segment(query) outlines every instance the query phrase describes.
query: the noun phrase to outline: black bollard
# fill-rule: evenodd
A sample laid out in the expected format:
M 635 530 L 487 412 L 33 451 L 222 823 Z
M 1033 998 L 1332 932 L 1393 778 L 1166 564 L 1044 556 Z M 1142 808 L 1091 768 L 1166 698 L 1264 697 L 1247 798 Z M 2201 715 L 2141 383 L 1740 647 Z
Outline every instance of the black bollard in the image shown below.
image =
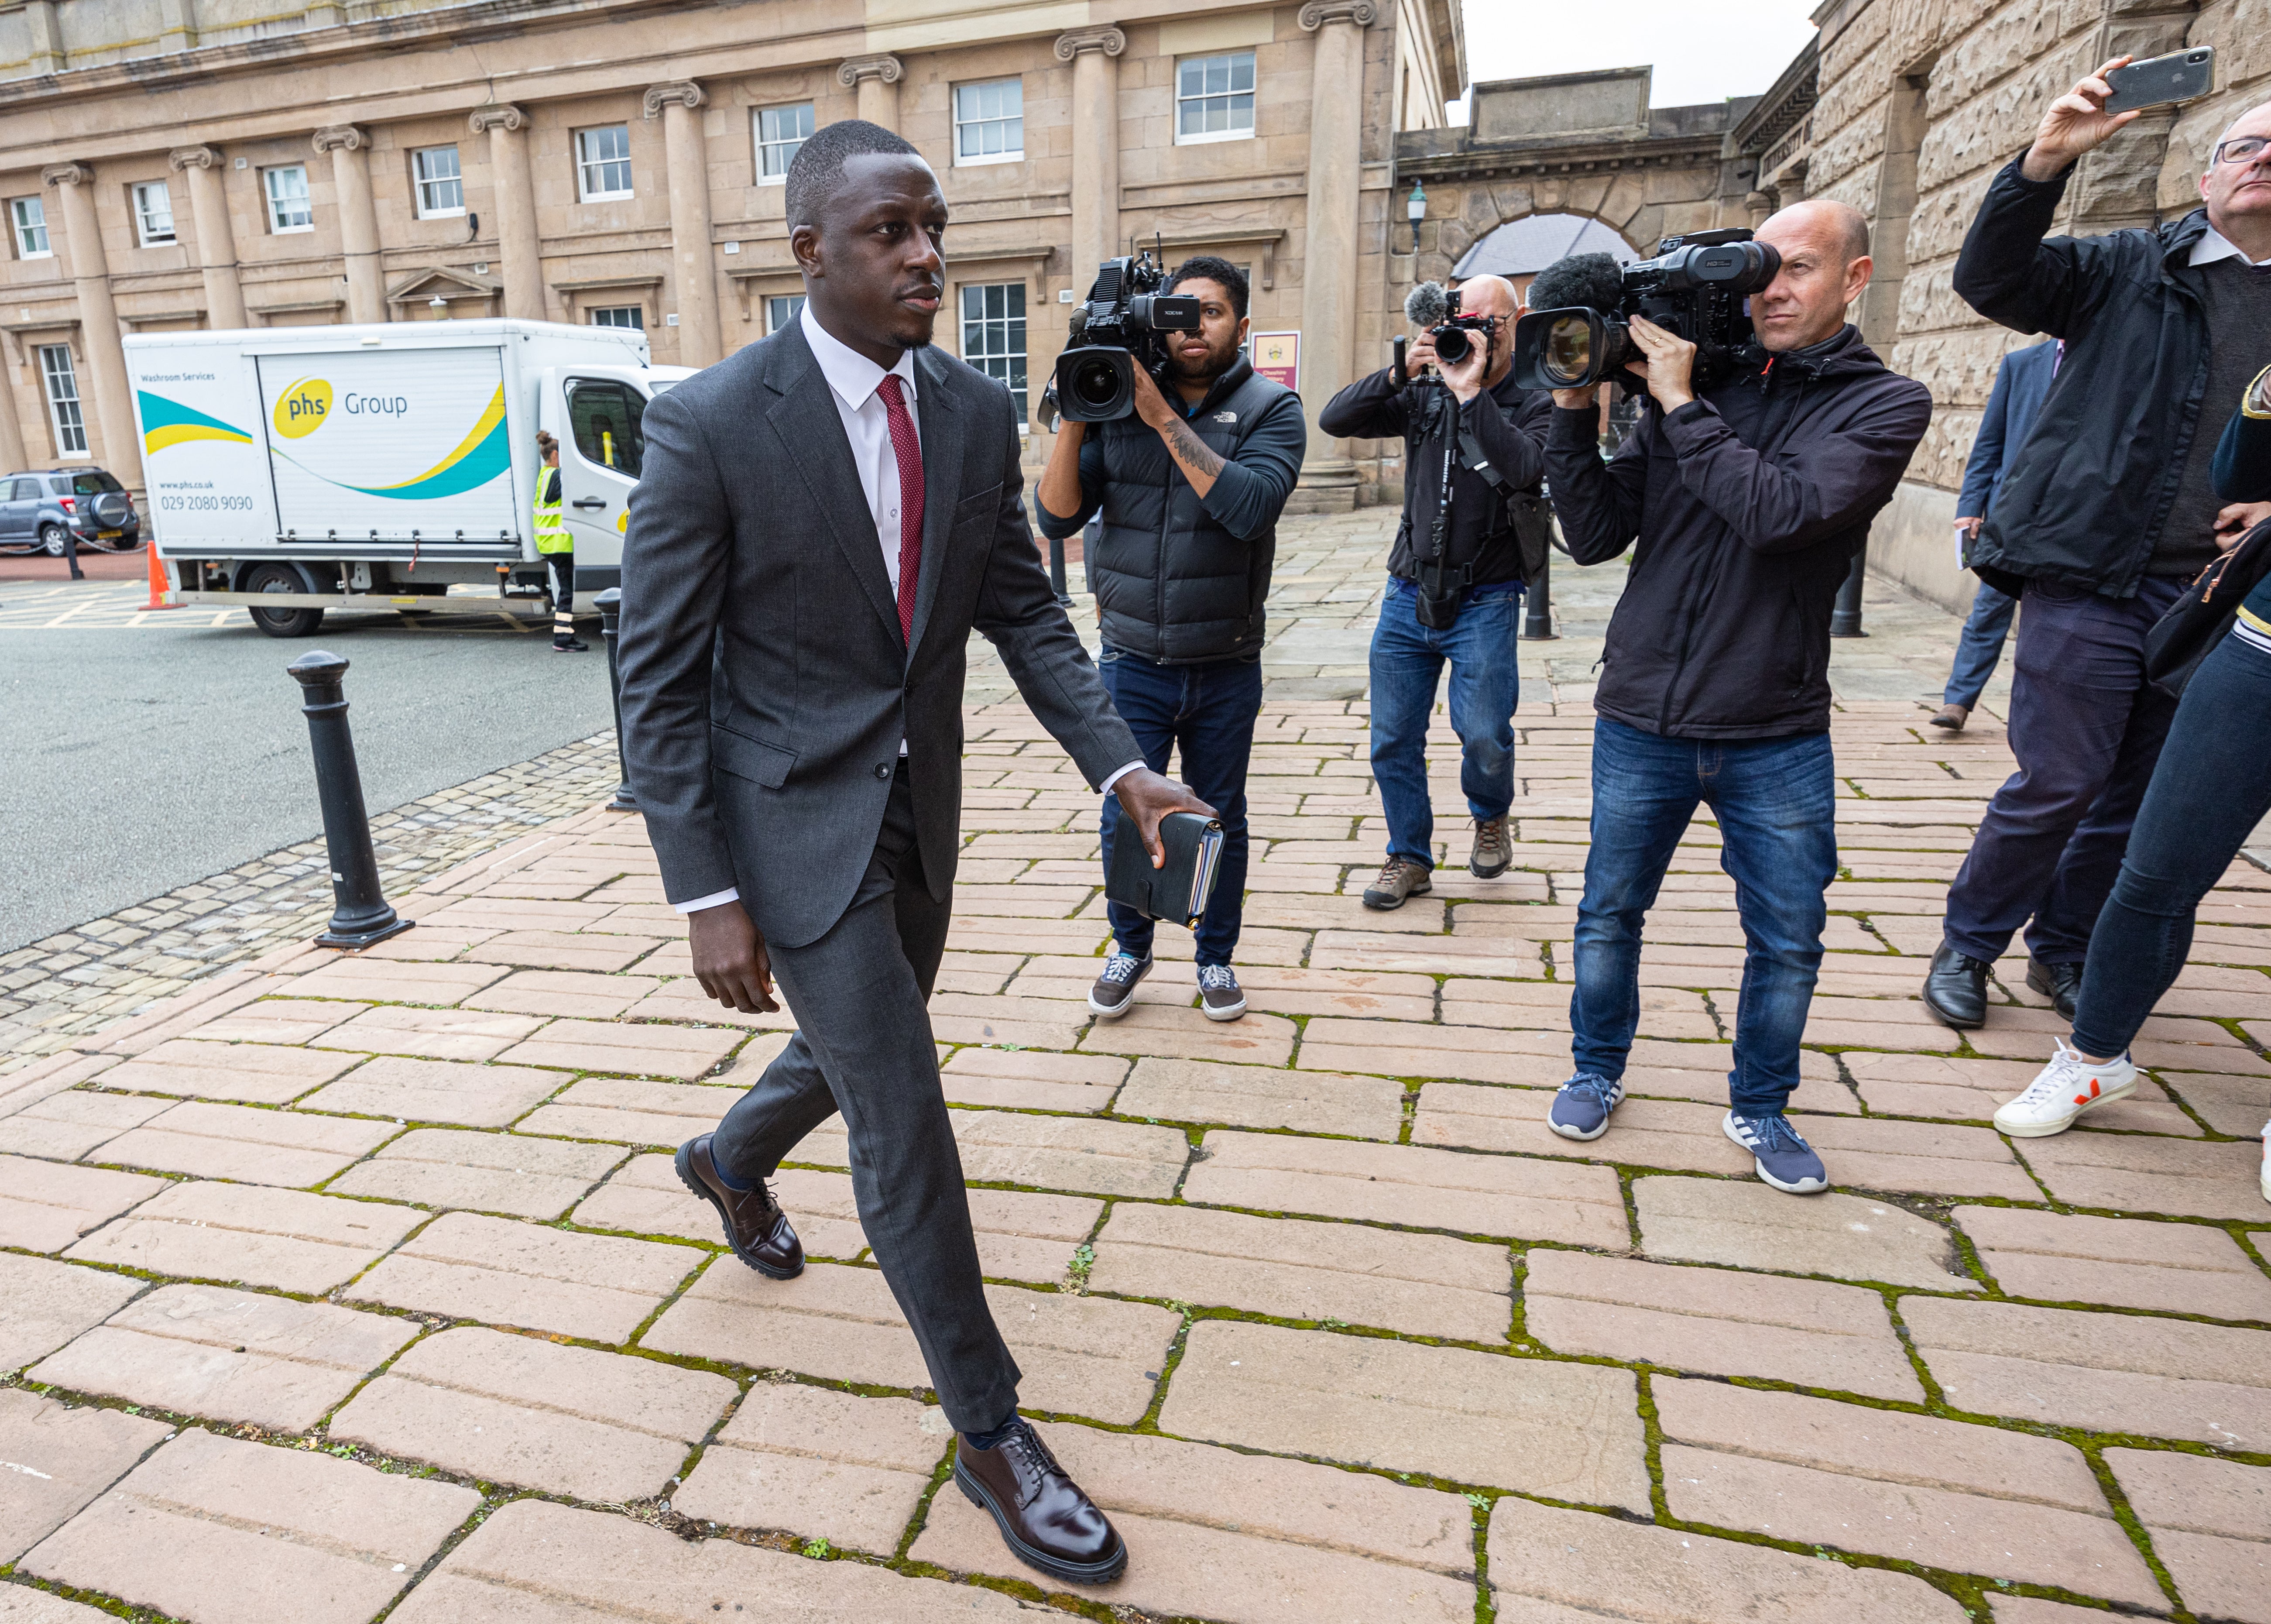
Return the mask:
M 1551 548 L 1536 580 L 1528 585 L 1525 591 L 1525 615 L 1521 637 L 1526 640 L 1552 640 L 1557 636 L 1552 628 L 1551 593 Z
M 628 782 L 627 765 L 622 740 L 620 672 L 617 657 L 620 624 L 621 589 L 610 588 L 597 594 L 593 600 L 600 614 L 601 633 L 606 647 L 607 667 L 617 740 L 619 784 L 607 809 L 623 811 L 638 811 L 638 802 Z
M 1862 628 L 1862 606 L 1866 569 L 1866 540 L 1854 555 L 1846 578 L 1840 586 L 1834 604 L 1828 635 L 1834 638 L 1857 638 L 1869 636 Z
M 1065 544 L 1062 537 L 1052 537 L 1048 543 L 1048 568 L 1051 588 L 1057 602 L 1068 607 L 1072 600 L 1068 589 Z
M 329 652 L 313 651 L 287 664 L 287 672 L 302 687 L 336 905 L 329 927 L 314 940 L 318 946 L 364 948 L 412 927 L 413 921 L 400 918 L 383 896 L 341 682 L 350 661 Z

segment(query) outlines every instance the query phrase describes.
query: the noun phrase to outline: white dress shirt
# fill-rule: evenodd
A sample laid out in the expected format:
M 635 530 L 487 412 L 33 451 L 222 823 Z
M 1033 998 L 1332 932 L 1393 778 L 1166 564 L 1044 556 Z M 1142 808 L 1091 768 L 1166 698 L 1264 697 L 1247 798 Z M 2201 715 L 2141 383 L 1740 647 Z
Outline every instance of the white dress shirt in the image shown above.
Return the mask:
M 888 370 L 833 337 L 817 321 L 808 302 L 799 314 L 802 332 L 830 389 L 869 510 L 895 601 L 900 583 L 901 489 L 897 455 L 890 434 L 889 408 L 878 391 L 884 376 L 898 376 L 906 408 L 920 444 L 913 351 L 905 349 Z M 681 915 L 739 899 L 738 888 L 674 905 Z M 1144 764 L 1138 760 L 1122 766 L 1107 778 L 1100 789 L 1107 794 L 1120 778 Z M 904 739 L 898 754 L 908 754 Z
M 2244 250 L 2226 238 L 2211 225 L 2203 233 L 2188 257 L 2187 264 L 2191 266 L 2200 266 L 2229 257 L 2245 258 Z M 2271 257 L 2251 263 L 2260 267 L 2271 267 Z

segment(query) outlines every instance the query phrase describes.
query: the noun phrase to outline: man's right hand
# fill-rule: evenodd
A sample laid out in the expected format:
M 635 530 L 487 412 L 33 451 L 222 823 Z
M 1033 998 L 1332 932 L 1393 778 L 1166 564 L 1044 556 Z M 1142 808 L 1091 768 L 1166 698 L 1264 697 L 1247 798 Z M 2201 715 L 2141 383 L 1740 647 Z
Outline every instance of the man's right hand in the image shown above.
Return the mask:
M 741 902 L 733 900 L 689 914 L 691 956 L 694 973 L 705 994 L 725 1005 L 744 1013 L 771 1013 L 779 1009 L 773 998 L 769 957 L 763 938 Z
M 1416 376 L 1423 367 L 1432 366 L 1441 371 L 1441 364 L 1436 354 L 1431 330 L 1422 329 L 1406 346 L 1406 370 Z
M 2022 174 L 2030 182 L 2040 183 L 2052 179 L 2083 155 L 2141 115 L 2141 109 L 2107 115 L 2100 108 L 2114 92 L 2104 76 L 2133 60 L 2127 55 L 2111 59 L 2051 105 L 2021 166 Z
M 1954 521 L 1956 528 L 1963 533 L 1969 540 L 1976 540 L 1984 524 L 1984 518 L 1958 516 Z

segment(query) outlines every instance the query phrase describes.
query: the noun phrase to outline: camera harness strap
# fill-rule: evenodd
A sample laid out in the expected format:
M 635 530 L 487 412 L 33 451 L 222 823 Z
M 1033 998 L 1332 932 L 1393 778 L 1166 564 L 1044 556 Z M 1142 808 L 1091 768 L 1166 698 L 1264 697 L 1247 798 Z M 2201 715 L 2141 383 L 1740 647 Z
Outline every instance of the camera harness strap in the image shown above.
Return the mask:
M 1443 474 L 1436 514 L 1431 530 L 1432 555 L 1415 562 L 1423 573 L 1432 564 L 1434 570 L 1433 595 L 1441 596 L 1446 585 L 1444 575 L 1450 569 L 1448 528 L 1454 468 L 1462 465 L 1482 478 L 1487 486 L 1507 503 L 1510 520 L 1518 518 L 1526 495 L 1515 488 L 1493 464 L 1471 431 L 1462 427 L 1446 436 Z M 1460 568 L 1450 586 L 1462 591 L 1471 585 L 1477 560 L 1471 559 Z M 1456 424 L 1456 412 L 1448 389 L 1436 385 L 1435 412 L 1451 411 Z M 1532 570 L 1525 555 L 1523 575 L 1527 579 Z M 1519 523 L 1514 525 L 1519 540 Z

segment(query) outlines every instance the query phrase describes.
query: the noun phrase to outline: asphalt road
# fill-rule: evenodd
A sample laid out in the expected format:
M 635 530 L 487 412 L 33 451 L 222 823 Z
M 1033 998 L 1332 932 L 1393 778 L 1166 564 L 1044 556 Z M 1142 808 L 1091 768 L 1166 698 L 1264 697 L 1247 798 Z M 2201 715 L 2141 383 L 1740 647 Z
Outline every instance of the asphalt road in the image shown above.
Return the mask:
M 253 629 L 158 626 L 111 629 L 0 630 L 0 952 L 321 833 L 306 725 L 286 663 L 310 648 L 326 648 L 352 660 L 346 685 L 367 801 L 373 814 L 602 730 L 612 723 L 604 655 L 595 625 L 587 629 L 588 653 L 555 656 L 542 632 L 333 615 L 314 639 L 279 641 Z

